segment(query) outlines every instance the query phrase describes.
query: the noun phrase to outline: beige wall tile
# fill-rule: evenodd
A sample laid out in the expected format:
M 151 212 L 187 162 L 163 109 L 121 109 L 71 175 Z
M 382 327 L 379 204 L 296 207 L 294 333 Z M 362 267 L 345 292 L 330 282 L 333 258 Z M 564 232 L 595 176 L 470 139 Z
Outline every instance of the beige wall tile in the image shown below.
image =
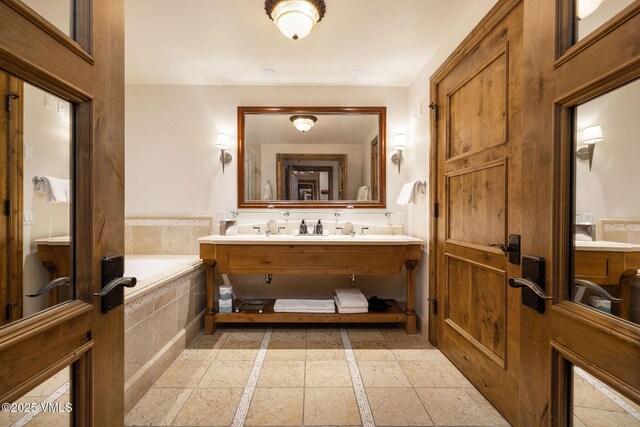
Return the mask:
M 191 227 L 185 226 L 176 226 L 170 225 L 161 227 L 161 250 L 163 254 L 175 255 L 188 254 L 192 252 L 191 237 Z
M 153 315 L 147 317 L 125 332 L 125 381 L 127 381 L 155 355 L 153 343 Z
M 194 317 L 193 304 L 193 299 L 189 293 L 184 293 L 176 298 L 176 321 L 177 319 L 176 327 L 178 331 L 179 331 L 187 327 Z
M 367 388 L 366 392 L 371 409 L 377 426 L 429 426 L 434 425 L 432 421 L 414 390 L 411 388 Z
M 157 310 L 163 307 L 172 301 L 176 299 L 176 291 L 175 287 L 170 287 L 163 292 L 157 295 L 154 295 L 154 310 Z M 162 290 L 158 289 L 159 293 Z
M 177 322 L 176 317 L 176 302 L 172 300 L 172 302 L 155 311 L 153 317 L 154 321 L 153 330 L 153 348 L 156 353 L 160 350 L 175 336 L 177 331 L 176 326 Z
M 145 318 L 153 314 L 154 308 L 154 304 L 152 299 L 131 311 L 125 310 L 125 331 Z
M 125 225 L 125 253 L 126 255 L 134 253 L 133 252 L 133 238 L 132 227 L 130 226 Z
M 159 226 L 132 226 L 132 254 L 141 255 L 154 254 L 158 254 L 158 250 L 161 246 L 161 235 Z
M 303 418 L 304 389 L 300 388 L 275 388 L 263 389 L 257 388 L 251 401 L 245 425 L 248 426 L 298 426 L 302 424 Z

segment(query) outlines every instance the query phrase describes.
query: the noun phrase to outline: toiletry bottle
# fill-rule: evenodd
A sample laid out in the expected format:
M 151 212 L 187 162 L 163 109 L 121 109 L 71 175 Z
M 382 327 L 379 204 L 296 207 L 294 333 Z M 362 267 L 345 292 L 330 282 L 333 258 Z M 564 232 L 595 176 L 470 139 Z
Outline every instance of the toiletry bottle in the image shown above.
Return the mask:
M 307 234 L 307 225 L 305 224 L 305 220 L 302 220 L 301 224 L 300 225 L 299 233 L 302 234 Z
M 318 222 L 316 226 L 315 233 L 318 234 L 323 234 L 323 227 L 321 223 L 321 220 L 318 220 Z

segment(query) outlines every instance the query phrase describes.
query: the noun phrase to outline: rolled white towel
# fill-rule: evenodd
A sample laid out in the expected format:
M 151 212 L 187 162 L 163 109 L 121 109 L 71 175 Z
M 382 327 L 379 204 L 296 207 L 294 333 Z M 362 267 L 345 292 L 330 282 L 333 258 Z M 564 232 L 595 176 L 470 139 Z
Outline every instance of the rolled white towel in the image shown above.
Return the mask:
M 344 308 L 368 308 L 368 302 L 366 298 L 358 288 L 339 288 L 335 290 L 336 296 L 340 306 Z

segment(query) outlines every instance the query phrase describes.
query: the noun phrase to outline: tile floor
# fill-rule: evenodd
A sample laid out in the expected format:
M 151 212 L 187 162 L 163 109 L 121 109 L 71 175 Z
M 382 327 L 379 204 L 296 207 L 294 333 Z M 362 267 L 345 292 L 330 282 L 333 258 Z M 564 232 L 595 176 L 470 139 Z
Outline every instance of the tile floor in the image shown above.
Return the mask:
M 235 425 L 258 426 L 348 426 L 370 425 L 383 426 L 503 426 L 509 425 L 492 406 L 440 352 L 429 345 L 423 337 L 406 335 L 401 328 L 345 327 L 352 352 L 346 351 L 340 328 L 273 326 L 266 351 L 261 358 L 259 353 L 266 331 L 266 327 L 222 327 L 212 336 L 200 336 L 163 375 L 125 418 L 126 426 L 226 426 Z M 255 386 L 253 393 L 244 398 L 247 404 L 246 415 L 238 418 L 236 413 L 243 404 L 245 386 L 253 381 Z M 349 362 L 351 353 L 356 373 L 355 378 Z M 358 390 L 364 391 L 359 401 Z

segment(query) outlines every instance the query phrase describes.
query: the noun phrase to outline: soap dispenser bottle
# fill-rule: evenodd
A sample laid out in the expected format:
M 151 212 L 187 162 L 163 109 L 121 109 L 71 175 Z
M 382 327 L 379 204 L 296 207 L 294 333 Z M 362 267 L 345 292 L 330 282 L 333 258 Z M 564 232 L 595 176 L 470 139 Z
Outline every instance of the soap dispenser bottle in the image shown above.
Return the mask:
M 321 219 L 320 221 L 319 219 L 315 230 L 316 234 L 323 234 L 323 227 L 321 223 Z
M 307 234 L 307 225 L 305 224 L 305 220 L 303 219 L 300 225 L 299 233 L 302 234 Z

